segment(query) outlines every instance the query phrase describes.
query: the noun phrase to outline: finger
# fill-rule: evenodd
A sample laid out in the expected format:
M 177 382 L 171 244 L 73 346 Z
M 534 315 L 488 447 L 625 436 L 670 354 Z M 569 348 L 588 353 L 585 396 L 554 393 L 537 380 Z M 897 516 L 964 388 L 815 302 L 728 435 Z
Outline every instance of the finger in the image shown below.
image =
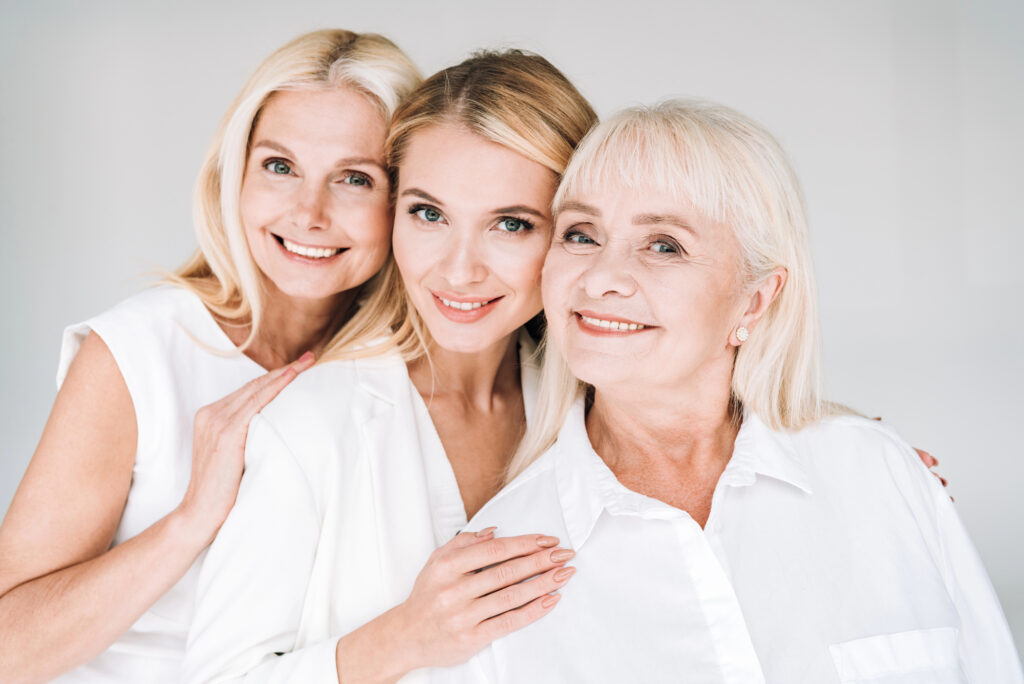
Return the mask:
M 283 372 L 275 378 L 262 385 L 251 394 L 235 416 L 236 419 L 243 419 L 247 424 L 255 414 L 259 412 L 268 404 L 298 375 L 298 371 L 290 366 L 285 368 Z
M 474 619 L 481 622 L 492 617 L 521 607 L 538 598 L 558 590 L 568 582 L 575 572 L 576 568 L 569 566 L 553 568 L 533 579 L 509 586 L 477 599 L 470 605 Z
M 498 528 L 492 526 L 475 532 L 469 531 L 461 532 L 441 547 L 441 549 L 448 549 L 453 550 L 465 548 L 489 539 L 493 538 L 494 531 Z
M 940 475 L 936 473 L 931 473 L 939 480 L 943 487 L 948 487 L 948 483 L 946 479 Z
M 455 551 L 451 561 L 453 570 L 464 573 L 473 572 L 515 558 L 527 555 L 543 548 L 551 548 L 558 544 L 558 538 L 537 534 L 510 537 L 502 537 L 486 540 L 480 543 Z
M 476 634 L 484 645 L 518 630 L 536 621 L 550 612 L 562 597 L 558 594 L 541 596 L 521 607 L 501 614 L 486 620 L 478 625 Z
M 925 464 L 926 466 L 930 468 L 938 465 L 938 460 L 928 452 L 922 449 L 914 448 L 919 457 Z
M 225 405 L 225 410 L 232 414 L 236 413 L 245 408 L 253 395 L 268 386 L 279 381 L 284 375 L 293 375 L 308 369 L 316 359 L 312 353 L 307 351 L 296 361 L 266 373 L 244 384 L 238 389 L 216 403 Z
M 501 563 L 471 576 L 463 588 L 473 598 L 477 598 L 516 584 L 550 570 L 563 565 L 574 557 L 576 553 L 567 549 L 556 548 L 552 550 L 542 549 L 531 554 Z

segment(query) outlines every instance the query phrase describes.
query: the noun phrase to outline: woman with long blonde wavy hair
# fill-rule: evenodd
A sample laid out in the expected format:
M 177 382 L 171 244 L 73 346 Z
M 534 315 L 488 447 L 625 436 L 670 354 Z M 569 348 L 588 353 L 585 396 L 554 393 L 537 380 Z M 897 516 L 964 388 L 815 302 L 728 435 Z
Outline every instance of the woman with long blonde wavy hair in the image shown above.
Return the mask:
M 331 355 L 351 338 L 386 330 L 387 323 L 371 316 L 388 296 L 371 280 L 388 258 L 392 213 L 383 147 L 389 121 L 400 100 L 419 83 L 419 73 L 405 54 L 385 37 L 342 30 L 322 30 L 303 35 L 274 52 L 255 72 L 224 117 L 202 168 L 196 189 L 194 218 L 200 250 L 165 282 L 65 331 L 58 381 L 60 389 L 37 450 L 0 529 L 0 681 L 40 682 L 59 676 L 61 682 L 177 682 L 193 608 L 197 559 L 219 530 L 239 491 L 248 420 L 319 355 Z

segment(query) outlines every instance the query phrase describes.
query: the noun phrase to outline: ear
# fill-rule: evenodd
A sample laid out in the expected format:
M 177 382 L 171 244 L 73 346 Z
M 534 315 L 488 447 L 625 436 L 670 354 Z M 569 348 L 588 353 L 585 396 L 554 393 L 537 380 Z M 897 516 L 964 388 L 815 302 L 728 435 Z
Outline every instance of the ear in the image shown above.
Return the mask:
M 776 267 L 761 281 L 750 295 L 747 308 L 730 335 L 730 345 L 739 346 L 744 342 L 736 338 L 736 331 L 741 327 L 746 328 L 749 333 L 753 331 L 772 303 L 781 292 L 788 278 L 788 270 L 782 267 Z

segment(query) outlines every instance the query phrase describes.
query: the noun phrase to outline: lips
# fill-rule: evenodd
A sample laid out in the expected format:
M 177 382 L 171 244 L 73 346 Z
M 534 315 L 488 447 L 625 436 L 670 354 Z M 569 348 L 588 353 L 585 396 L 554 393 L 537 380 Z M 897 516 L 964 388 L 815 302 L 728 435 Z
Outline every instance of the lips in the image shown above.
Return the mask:
M 459 323 L 472 323 L 481 319 L 491 312 L 504 297 L 500 296 L 495 298 L 458 296 L 448 293 L 442 293 L 431 292 L 432 298 L 439 311 L 449 320 Z
M 650 330 L 656 327 L 636 321 L 590 311 L 575 311 L 573 316 L 581 330 L 590 334 L 599 335 L 608 335 L 621 336 L 637 334 Z
M 340 247 L 326 247 L 300 244 L 278 235 L 270 233 L 275 239 L 287 254 L 300 257 L 307 260 L 316 261 L 328 260 L 344 252 L 348 248 Z

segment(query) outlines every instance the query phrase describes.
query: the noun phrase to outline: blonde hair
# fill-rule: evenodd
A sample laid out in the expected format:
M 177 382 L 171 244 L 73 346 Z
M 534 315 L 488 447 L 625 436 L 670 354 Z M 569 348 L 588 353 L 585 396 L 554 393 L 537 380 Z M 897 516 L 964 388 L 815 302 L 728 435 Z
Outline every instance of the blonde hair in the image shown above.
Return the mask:
M 223 118 L 202 165 L 194 193 L 194 221 L 199 247 L 194 256 L 167 279 L 194 292 L 214 315 L 231 322 L 248 322 L 250 334 L 237 350 L 244 351 L 259 334 L 265 297 L 262 276 L 250 253 L 239 213 L 239 200 L 253 130 L 266 102 L 275 92 L 289 90 L 318 90 L 347 86 L 360 92 L 376 105 L 387 123 L 403 98 L 422 80 L 412 61 L 394 44 L 382 36 L 335 29 L 307 32 L 277 50 L 262 63 L 243 88 Z M 370 297 L 340 332 L 340 318 L 323 354 L 346 345 L 350 339 L 373 337 L 374 330 L 384 334 L 388 330 L 375 321 L 371 310 L 388 298 L 375 287 L 382 279 L 378 276 L 365 288 Z
M 651 189 L 687 199 L 704 217 L 731 227 L 741 247 L 743 263 L 742 284 L 749 287 L 761 281 L 779 266 L 789 273 L 785 285 L 746 342 L 737 349 L 731 384 L 732 401 L 752 410 L 773 429 L 798 429 L 842 409 L 821 399 L 820 352 L 816 294 L 802 194 L 794 172 L 778 142 L 759 124 L 730 108 L 707 102 L 672 100 L 653 107 L 629 108 L 601 124 L 586 137 L 567 169 L 555 198 L 555 210 L 566 200 L 585 192 L 624 185 L 640 192 Z M 508 479 L 520 473 L 554 442 L 573 402 L 584 388 L 557 349 L 546 350 L 536 421 L 509 466 Z
M 500 52 L 481 51 L 461 63 L 438 72 L 422 83 L 395 112 L 386 144 L 386 154 L 392 177 L 392 189 L 396 188 L 403 160 L 411 139 L 419 130 L 438 125 L 462 126 L 488 140 L 505 146 L 549 169 L 557 180 L 565 169 L 577 144 L 597 121 L 597 116 L 587 101 L 561 72 L 541 56 L 519 50 L 509 50 Z M 400 274 L 391 256 L 382 277 L 381 288 L 393 296 L 389 316 L 394 333 L 390 341 L 408 361 L 426 354 L 430 337 L 425 325 L 407 296 Z

